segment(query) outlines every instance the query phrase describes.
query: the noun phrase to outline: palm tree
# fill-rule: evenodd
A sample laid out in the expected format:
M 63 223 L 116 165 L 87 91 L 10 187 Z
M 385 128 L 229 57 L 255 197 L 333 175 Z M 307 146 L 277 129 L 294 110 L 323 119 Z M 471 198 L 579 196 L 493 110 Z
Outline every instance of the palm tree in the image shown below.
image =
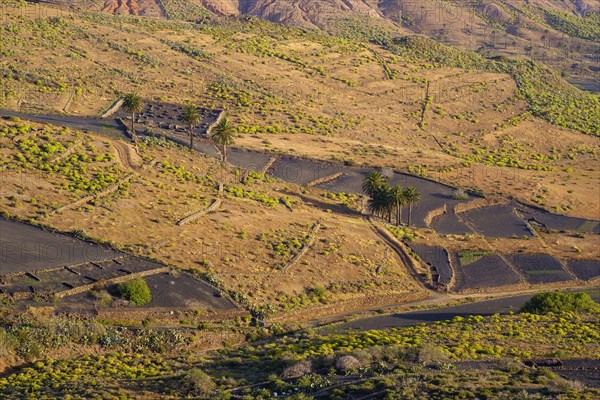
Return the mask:
M 405 192 L 404 188 L 400 185 L 396 185 L 391 188 L 390 193 L 391 199 L 393 203 L 394 208 L 396 212 L 396 224 L 398 227 L 401 223 L 402 207 L 407 204 Z
M 387 202 L 386 190 L 382 187 L 378 187 L 373 193 L 370 197 L 367 203 L 367 207 L 371 213 L 379 217 L 383 217 L 388 205 Z
M 391 222 L 391 217 L 394 206 L 394 200 L 392 194 L 392 190 L 388 184 L 384 182 L 384 184 L 376 189 L 370 197 L 367 204 L 368 209 L 374 214 L 378 216 L 383 219 L 387 219 L 388 222 Z
M 141 113 L 144 108 L 144 104 L 142 99 L 136 92 L 132 92 L 127 94 L 124 98 L 123 102 L 123 106 L 131 115 L 131 133 L 134 140 L 137 144 L 137 136 L 135 132 L 134 126 L 135 116 L 136 113 Z
M 181 121 L 187 124 L 189 128 L 190 142 L 189 147 L 193 150 L 193 127 L 200 123 L 200 112 L 198 108 L 193 104 L 188 104 L 184 107 L 182 116 Z
M 235 137 L 235 135 L 233 126 L 225 116 L 212 130 L 211 137 L 214 142 L 222 147 L 222 162 L 226 164 L 227 158 L 227 145 L 233 144 Z
M 417 203 L 421 200 L 421 194 L 417 191 L 415 187 L 407 187 L 404 192 L 404 195 L 407 203 L 409 207 L 409 217 L 408 224 L 410 227 L 411 223 L 412 206 Z
M 380 171 L 373 171 L 364 178 L 362 185 L 362 191 L 367 195 L 371 197 L 375 194 L 375 192 L 381 188 L 386 182 L 386 178 L 382 174 Z

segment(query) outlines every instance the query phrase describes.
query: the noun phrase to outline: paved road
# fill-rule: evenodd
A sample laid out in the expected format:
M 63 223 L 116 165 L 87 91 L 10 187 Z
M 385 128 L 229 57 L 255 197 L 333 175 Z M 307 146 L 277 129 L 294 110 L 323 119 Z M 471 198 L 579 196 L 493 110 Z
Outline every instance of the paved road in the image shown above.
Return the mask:
M 427 310 L 378 316 L 361 319 L 322 329 L 323 332 L 349 331 L 347 330 L 361 331 L 377 329 L 384 329 L 416 325 L 422 323 L 429 323 L 448 320 L 456 316 L 467 317 L 470 315 L 480 315 L 487 316 L 495 314 L 506 314 L 511 311 L 515 312 L 519 310 L 525 302 L 529 300 L 534 294 L 530 294 L 520 295 L 476 302 Z M 580 290 L 590 294 L 595 301 L 600 303 L 600 288 L 592 288 L 590 289 Z

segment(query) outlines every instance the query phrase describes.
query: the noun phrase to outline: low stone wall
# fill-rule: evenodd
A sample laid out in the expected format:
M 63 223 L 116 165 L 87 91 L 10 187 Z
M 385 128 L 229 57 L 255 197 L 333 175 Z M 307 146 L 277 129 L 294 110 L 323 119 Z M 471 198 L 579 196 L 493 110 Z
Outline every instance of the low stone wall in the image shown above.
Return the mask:
M 211 205 L 205 209 L 194 213 L 180 220 L 175 224 L 179 226 L 180 226 L 191 222 L 219 208 L 222 203 L 222 199 L 215 199 Z
M 169 271 L 171 267 L 163 267 L 161 268 L 153 269 L 130 274 L 123 276 L 111 279 L 104 280 L 100 280 L 91 284 L 81 286 L 71 289 L 54 293 L 54 296 L 61 298 L 66 296 L 70 296 L 88 291 L 99 285 L 108 285 L 117 284 L 125 282 L 141 277 L 153 275 Z
M 124 101 L 124 99 L 123 98 L 119 98 L 110 106 L 108 110 L 101 114 L 101 118 L 108 118 L 118 111 L 121 107 Z
M 503 204 L 508 204 L 511 202 L 507 199 L 499 198 L 480 198 L 482 199 L 477 199 L 469 202 L 457 204 L 454 208 L 456 213 L 461 213 L 475 209 L 484 207 L 489 206 Z
M 445 203 L 443 206 L 436 209 L 432 210 L 428 213 L 424 219 L 426 226 L 430 227 L 431 225 L 432 220 L 437 217 L 443 215 L 447 213 L 447 206 Z
M 309 235 L 309 240 L 295 256 L 284 266 L 283 271 L 285 272 L 297 262 L 309 249 L 313 244 L 316 238 L 316 235 L 321 226 L 321 222 L 319 220 L 313 227 Z
M 343 174 L 342 172 L 338 172 L 331 175 L 316 179 L 307 183 L 306 186 L 311 187 L 315 186 L 319 184 L 327 183 L 335 180 L 344 175 Z

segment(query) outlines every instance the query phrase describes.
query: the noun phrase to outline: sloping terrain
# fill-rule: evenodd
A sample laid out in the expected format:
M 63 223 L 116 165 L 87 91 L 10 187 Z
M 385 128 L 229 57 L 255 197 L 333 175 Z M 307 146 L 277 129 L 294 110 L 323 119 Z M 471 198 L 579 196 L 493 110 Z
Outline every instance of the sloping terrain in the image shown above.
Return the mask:
M 66 18 L 54 18 L 62 13 L 49 7 L 40 19 L 30 18 L 20 21 L 8 10 L 2 33 L 7 55 L 0 63 L 2 85 L 6 89 L 0 101 L 3 108 L 36 112 L 62 113 L 68 103 L 69 113 L 94 116 L 107 109 L 121 93 L 136 89 L 144 98 L 181 104 L 191 100 L 207 108 L 226 108 L 238 127 L 240 146 L 284 152 L 316 158 L 392 167 L 490 193 L 499 192 L 564 213 L 599 219 L 600 209 L 596 188 L 599 174 L 597 162 L 598 139 L 580 133 L 598 133 L 598 96 L 584 95 L 538 64 L 487 59 L 478 54 L 459 51 L 419 37 L 376 45 L 367 41 L 377 37 L 377 33 L 356 32 L 352 37 L 305 31 L 256 20 L 241 22 L 229 20 L 203 25 L 85 13 Z
M 2 155 L 3 184 L 0 211 L 64 231 L 77 230 L 129 253 L 159 260 L 167 265 L 189 270 L 232 295 L 234 299 L 248 309 L 263 308 L 269 313 L 327 306 L 331 311 L 349 301 L 357 308 L 363 300 L 391 302 L 422 296 L 423 289 L 400 259 L 387 256 L 387 246 L 372 230 L 368 222 L 350 206 L 356 197 L 346 198 L 347 204 L 323 196 L 321 189 L 307 189 L 267 177 L 263 174 L 235 169 L 223 170 L 215 159 L 186 150 L 163 140 L 151 139 L 138 149 L 144 165 L 133 171 L 115 147 L 130 145 L 107 138 L 56 127 L 3 120 L 0 124 L 0 151 Z M 176 223 L 186 217 L 207 208 L 216 199 L 222 199 L 220 207 L 185 225 Z M 54 164 L 47 162 L 79 143 L 74 150 Z M 42 270 L 44 260 L 48 267 L 55 266 L 45 257 L 35 267 Z M 301 256 L 290 268 L 285 267 L 305 247 Z M 218 183 L 224 183 L 223 197 L 219 195 Z M 320 229 L 312 234 L 315 223 L 320 223 Z

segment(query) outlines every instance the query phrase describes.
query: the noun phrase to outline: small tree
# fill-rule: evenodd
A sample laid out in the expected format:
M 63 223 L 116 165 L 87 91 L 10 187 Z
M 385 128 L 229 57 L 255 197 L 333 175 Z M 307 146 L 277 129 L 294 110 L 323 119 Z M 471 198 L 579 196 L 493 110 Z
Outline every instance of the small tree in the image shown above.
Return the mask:
M 200 369 L 196 368 L 190 369 L 185 376 L 185 380 L 191 387 L 194 393 L 206 395 L 213 393 L 215 390 L 217 385 L 213 381 L 212 377 Z
M 312 371 L 312 367 L 310 362 L 306 360 L 303 360 L 288 367 L 283 370 L 282 375 L 283 378 L 298 378 L 310 374 Z
M 188 125 L 190 138 L 190 143 L 189 145 L 190 149 L 193 149 L 193 128 L 200 123 L 200 111 L 194 104 L 189 104 L 184 107 L 182 116 L 181 120 Z
M 140 306 L 146 304 L 151 301 L 152 298 L 150 290 L 146 282 L 143 278 L 139 277 L 132 280 L 118 285 L 117 289 L 120 295 L 125 299 L 129 301 L 132 305 L 136 306 Z
M 131 92 L 133 93 L 129 93 L 124 97 L 123 106 L 131 115 L 131 133 L 134 140 L 137 144 L 137 136 L 135 132 L 134 126 L 135 118 L 136 113 L 141 113 L 144 108 L 144 104 L 142 99 L 137 93 Z
M 539 293 L 535 295 L 523 305 L 521 312 L 539 314 L 567 312 L 586 312 L 598 310 L 600 306 L 586 293 L 581 292 L 573 293 L 549 292 L 544 293 Z

